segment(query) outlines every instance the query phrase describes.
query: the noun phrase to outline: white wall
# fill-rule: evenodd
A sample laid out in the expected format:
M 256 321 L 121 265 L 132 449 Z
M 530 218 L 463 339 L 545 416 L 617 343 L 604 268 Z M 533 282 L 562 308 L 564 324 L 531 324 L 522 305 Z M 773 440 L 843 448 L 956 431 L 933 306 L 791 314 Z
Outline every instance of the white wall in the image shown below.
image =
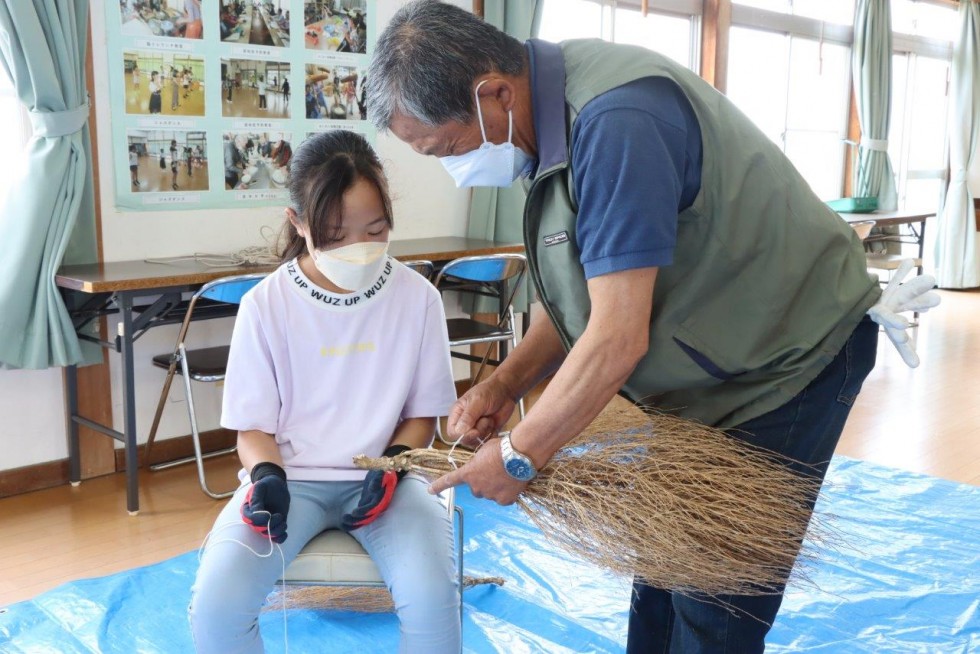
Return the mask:
M 105 4 L 114 0 L 91 0 L 95 95 L 101 170 L 102 234 L 105 261 L 113 261 L 182 255 L 198 252 L 229 253 L 246 246 L 263 244 L 258 231 L 264 225 L 280 227 L 281 210 L 271 208 L 219 211 L 131 212 L 115 210 L 108 103 L 100 100 L 108 95 L 104 20 Z M 0 471 L 67 457 L 60 369 L 43 371 L 0 370 Z M 422 157 L 393 137 L 381 135 L 376 146 L 386 166 L 393 195 L 396 227 L 393 240 L 465 234 L 469 192 L 458 190 L 435 159 Z M 171 350 L 176 334 L 176 326 L 156 328 L 136 342 L 137 424 L 140 442 L 145 441 L 164 376 L 163 371 L 149 365 L 151 356 Z M 176 383 L 161 426 L 160 438 L 189 433 L 182 387 Z M 195 401 L 202 430 L 217 426 L 220 407 L 220 387 L 202 384 L 195 387 Z M 194 324 L 193 333 L 203 344 L 226 341 L 230 334 L 230 319 Z M 113 415 L 116 429 L 121 429 L 122 411 L 118 355 L 110 353 Z M 378 33 L 405 0 L 377 0 Z M 471 0 L 453 0 L 455 4 L 470 10 Z M 115 333 L 115 321 L 109 319 L 109 333 Z

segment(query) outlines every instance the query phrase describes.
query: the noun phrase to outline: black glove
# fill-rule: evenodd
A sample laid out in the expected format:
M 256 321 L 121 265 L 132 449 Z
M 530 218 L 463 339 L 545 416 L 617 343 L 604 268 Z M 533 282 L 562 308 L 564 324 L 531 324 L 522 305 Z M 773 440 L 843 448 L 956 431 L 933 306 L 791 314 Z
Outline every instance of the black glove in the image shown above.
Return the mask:
M 270 538 L 273 542 L 281 543 L 286 540 L 286 523 L 290 502 L 290 496 L 287 484 L 285 471 L 277 464 L 269 462 L 263 462 L 254 466 L 251 472 L 252 485 L 249 489 L 241 508 L 242 520 L 258 533 Z
M 358 505 L 353 512 L 342 516 L 342 528 L 349 532 L 374 521 L 387 509 L 393 497 L 398 481 L 405 475 L 404 471 L 390 471 L 372 470 L 366 476 L 363 483 L 361 496 Z M 408 445 L 391 445 L 384 451 L 383 456 L 391 457 L 411 449 Z

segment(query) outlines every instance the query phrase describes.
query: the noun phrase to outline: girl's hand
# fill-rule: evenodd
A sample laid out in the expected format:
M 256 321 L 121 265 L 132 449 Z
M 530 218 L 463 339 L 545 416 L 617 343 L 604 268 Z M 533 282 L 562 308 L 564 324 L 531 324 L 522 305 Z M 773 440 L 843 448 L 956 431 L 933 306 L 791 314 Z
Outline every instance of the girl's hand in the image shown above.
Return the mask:
M 252 485 L 249 489 L 240 510 L 243 521 L 255 531 L 277 543 L 282 543 L 287 539 L 286 523 L 290 502 L 290 497 L 285 473 L 281 467 L 271 462 L 261 462 L 252 469 Z
M 458 399 L 451 409 L 447 421 L 447 433 L 451 439 L 461 439 L 459 443 L 466 447 L 475 448 L 488 438 L 500 430 L 513 413 L 516 402 L 505 387 L 491 378 L 474 386 Z
M 346 514 L 342 517 L 342 528 L 348 532 L 373 522 L 387 509 L 393 498 L 398 481 L 405 475 L 405 471 L 389 471 L 372 470 L 365 477 L 358 506 L 350 513 Z M 391 457 L 411 449 L 405 445 L 397 444 L 388 447 L 382 456 Z

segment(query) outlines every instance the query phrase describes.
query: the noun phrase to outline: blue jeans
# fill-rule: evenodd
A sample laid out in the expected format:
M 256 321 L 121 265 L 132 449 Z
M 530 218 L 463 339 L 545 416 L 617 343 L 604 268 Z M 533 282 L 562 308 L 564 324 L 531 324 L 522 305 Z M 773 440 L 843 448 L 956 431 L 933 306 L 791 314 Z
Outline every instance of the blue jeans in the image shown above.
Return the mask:
M 850 410 L 863 382 L 874 366 L 877 348 L 878 326 L 866 316 L 858 325 L 834 360 L 798 395 L 781 407 L 730 430 L 730 435 L 784 455 L 798 462 L 792 466 L 799 473 L 823 479 Z M 724 596 L 714 599 L 678 594 L 634 582 L 629 620 L 627 654 L 753 654 L 764 652 L 764 640 L 782 603 L 782 593 L 762 596 Z
M 306 543 L 326 528 L 339 528 L 342 516 L 359 503 L 362 481 L 288 481 L 291 502 L 287 519 L 287 540 L 267 558 L 257 556 L 243 545 L 263 554 L 270 552 L 270 541 L 243 524 L 239 510 L 250 484 L 243 483 L 218 517 L 202 556 L 193 591 L 189 614 L 196 651 L 202 654 L 260 654 L 265 651 L 259 629 L 258 614 L 278 578 Z M 460 593 L 453 556 L 453 528 L 444 504 L 427 492 L 428 483 L 411 475 L 400 481 L 389 508 L 374 522 L 351 532 L 375 562 L 393 597 L 400 623 L 401 639 L 398 651 L 403 653 L 454 654 L 460 651 L 461 632 L 459 611 Z

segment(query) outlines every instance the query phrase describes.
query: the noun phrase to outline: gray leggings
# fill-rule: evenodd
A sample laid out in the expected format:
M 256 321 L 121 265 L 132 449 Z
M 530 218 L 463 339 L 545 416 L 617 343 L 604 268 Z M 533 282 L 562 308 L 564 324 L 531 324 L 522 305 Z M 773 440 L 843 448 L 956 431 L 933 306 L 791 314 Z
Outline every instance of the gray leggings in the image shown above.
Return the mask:
M 374 522 L 351 532 L 370 555 L 393 596 L 400 625 L 400 653 L 455 654 L 460 651 L 459 593 L 453 554 L 452 524 L 444 505 L 427 491 L 427 483 L 410 475 L 399 482 L 390 507 Z M 216 520 L 211 537 L 203 553 L 189 608 L 192 635 L 198 653 L 256 654 L 264 651 L 257 618 L 266 598 L 283 572 L 283 560 L 277 551 L 263 559 L 230 539 L 242 542 L 261 554 L 269 552 L 270 542 L 243 524 L 239 510 L 250 484 L 241 486 Z M 281 546 L 286 567 L 308 541 L 325 529 L 340 526 L 341 516 L 355 507 L 359 499 L 362 481 L 289 481 L 291 500 L 287 523 L 287 539 Z

